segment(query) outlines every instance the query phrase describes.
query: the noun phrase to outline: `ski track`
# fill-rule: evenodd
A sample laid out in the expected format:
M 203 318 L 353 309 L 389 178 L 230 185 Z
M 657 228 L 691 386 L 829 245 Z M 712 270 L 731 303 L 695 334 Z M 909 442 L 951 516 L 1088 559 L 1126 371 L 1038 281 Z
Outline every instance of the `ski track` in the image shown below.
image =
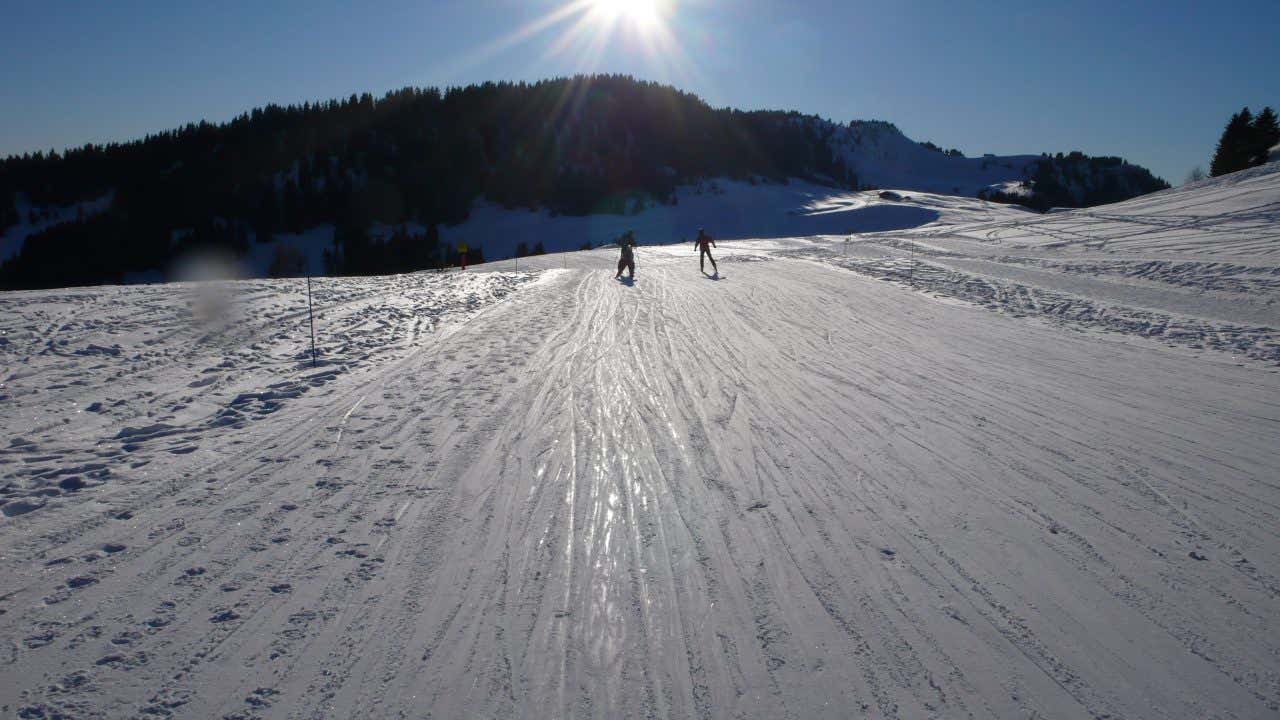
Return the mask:
M 38 493 L 58 477 L 105 476 L 0 522 L 0 711 L 22 717 L 435 718 L 1270 717 L 1280 712 L 1280 504 L 1277 375 L 1267 366 L 1126 337 L 1077 333 L 972 304 L 938 301 L 962 271 L 936 253 L 905 279 L 884 269 L 901 266 L 899 241 L 882 237 L 856 258 L 825 242 L 722 243 L 718 282 L 700 276 L 687 247 L 641 248 L 635 285 L 613 281 L 603 252 L 528 262 L 539 280 L 481 274 L 401 278 L 395 297 L 367 279 L 325 296 L 324 369 L 306 368 L 302 343 L 254 356 L 289 380 L 219 373 L 200 412 L 163 411 L 176 393 L 161 382 L 166 364 L 196 373 L 209 362 L 184 337 L 160 289 L 140 290 L 130 317 L 163 338 L 143 380 L 115 379 L 135 393 L 151 379 L 157 393 L 65 438 L 55 416 L 4 448 L 7 487 Z M 73 329 L 93 322 L 94 291 L 66 291 L 72 306 L 26 307 L 7 318 L 12 358 L 52 352 L 57 359 L 9 365 L 5 388 L 24 410 L 85 393 L 52 387 L 87 362 L 75 349 L 113 347 Z M 272 309 L 241 325 L 226 347 L 251 346 L 300 316 L 264 282 L 246 286 Z M 94 456 L 100 468 L 41 475 Z

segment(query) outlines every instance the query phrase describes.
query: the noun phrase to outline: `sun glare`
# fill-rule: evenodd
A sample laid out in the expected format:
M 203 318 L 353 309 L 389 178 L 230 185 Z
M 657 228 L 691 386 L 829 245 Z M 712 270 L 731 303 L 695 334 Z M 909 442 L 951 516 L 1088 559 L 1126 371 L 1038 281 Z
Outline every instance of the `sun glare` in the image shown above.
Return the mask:
M 597 15 L 606 21 L 628 20 L 641 27 L 647 28 L 655 26 L 660 19 L 659 0 L 594 0 L 594 9 Z
M 547 40 L 541 61 L 569 58 L 574 72 L 597 72 L 602 57 L 609 53 L 638 56 L 645 65 L 647 74 L 670 79 L 678 83 L 697 83 L 699 75 L 697 63 L 686 51 L 685 44 L 676 40 L 676 31 L 680 21 L 680 6 L 687 0 L 565 0 L 548 13 L 472 51 L 458 61 L 458 68 L 474 65 L 517 45 L 527 43 L 540 36 Z

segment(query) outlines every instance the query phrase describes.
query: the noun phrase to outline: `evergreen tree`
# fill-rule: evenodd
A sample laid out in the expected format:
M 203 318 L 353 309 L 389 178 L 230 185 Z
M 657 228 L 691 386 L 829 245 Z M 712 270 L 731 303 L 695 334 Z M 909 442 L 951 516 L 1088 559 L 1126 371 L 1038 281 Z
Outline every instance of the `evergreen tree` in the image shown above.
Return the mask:
M 0 195 L 0 234 L 10 226 L 14 224 L 18 221 L 18 214 L 12 197 L 8 196 Z
M 285 182 L 282 194 L 282 224 L 287 233 L 300 234 L 305 228 L 304 207 L 298 183 L 290 179 Z
M 262 190 L 256 211 L 256 215 L 254 219 L 254 228 L 257 241 L 261 243 L 270 242 L 279 223 L 278 218 L 278 204 L 274 185 L 269 182 Z
M 1268 105 L 1253 119 L 1251 145 L 1249 152 L 1250 166 L 1266 164 L 1270 148 L 1280 142 L 1280 125 L 1277 121 L 1277 113 Z
M 1254 135 L 1252 124 L 1253 116 L 1246 106 L 1240 112 L 1233 115 L 1223 131 L 1210 164 L 1210 176 L 1215 177 L 1235 172 L 1249 167 L 1251 141 Z

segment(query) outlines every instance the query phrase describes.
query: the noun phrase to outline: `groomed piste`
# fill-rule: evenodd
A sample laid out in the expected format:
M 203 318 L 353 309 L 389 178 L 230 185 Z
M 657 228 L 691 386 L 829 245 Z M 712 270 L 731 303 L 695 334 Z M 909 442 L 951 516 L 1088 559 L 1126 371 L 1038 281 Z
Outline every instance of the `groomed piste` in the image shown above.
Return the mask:
M 899 201 L 849 191 L 802 199 L 776 221 L 705 214 L 695 219 L 717 238 L 718 277 L 699 273 L 690 229 L 639 225 L 635 284 L 613 281 L 616 248 L 552 254 L 455 271 L 314 281 L 317 362 L 312 363 L 304 279 L 106 287 L 0 293 L 0 714 L 22 717 L 465 717 L 846 718 L 851 717 L 1262 718 L 1280 709 L 1280 163 L 1112 205 L 1047 215 L 970 199 L 903 190 Z M 520 222 L 573 248 L 573 228 L 528 213 Z

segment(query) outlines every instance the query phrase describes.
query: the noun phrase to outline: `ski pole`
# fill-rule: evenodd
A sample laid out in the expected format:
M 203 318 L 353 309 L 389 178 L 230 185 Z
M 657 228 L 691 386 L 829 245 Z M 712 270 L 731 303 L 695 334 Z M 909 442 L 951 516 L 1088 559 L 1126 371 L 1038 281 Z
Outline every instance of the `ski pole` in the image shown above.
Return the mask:
M 313 368 L 317 367 L 315 340 L 315 336 L 313 312 L 311 292 L 311 278 L 308 272 L 307 279 L 307 293 L 310 331 L 311 337 L 311 352 L 313 360 Z

